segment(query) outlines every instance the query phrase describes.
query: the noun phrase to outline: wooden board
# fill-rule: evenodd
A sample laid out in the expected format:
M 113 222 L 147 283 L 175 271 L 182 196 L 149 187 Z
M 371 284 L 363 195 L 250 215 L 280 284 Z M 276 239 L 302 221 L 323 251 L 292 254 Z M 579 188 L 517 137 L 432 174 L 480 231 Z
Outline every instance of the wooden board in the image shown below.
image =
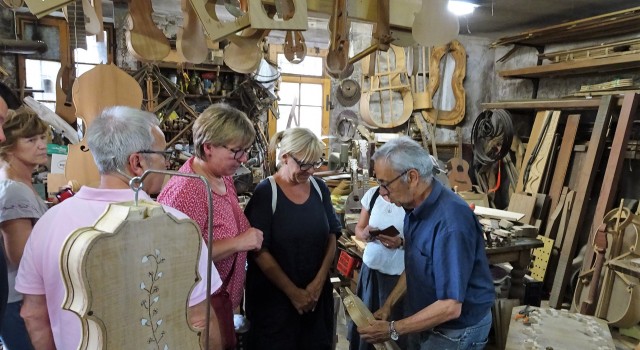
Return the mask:
M 544 281 L 544 279 L 552 251 L 553 245 L 553 240 L 541 235 L 537 235 L 537 239 L 541 240 L 544 244 L 544 246 L 539 248 L 533 249 L 532 252 L 533 257 L 532 260 L 532 265 L 530 269 L 530 274 L 535 280 L 540 282 Z
M 516 188 L 516 192 L 537 193 L 541 184 L 544 173 L 544 169 L 548 160 L 548 156 L 555 131 L 557 127 L 561 112 L 559 111 L 539 111 L 536 116 L 520 171 L 518 181 Z M 532 161 L 527 183 L 525 185 L 524 181 L 527 164 Z M 531 160 L 533 152 L 538 142 L 540 142 L 539 151 L 535 159 Z M 544 127 L 546 121 L 548 124 L 546 131 Z
M 577 61 L 563 62 L 529 67 L 510 70 L 503 70 L 498 72 L 499 76 L 503 78 L 544 78 L 556 76 L 563 76 L 580 74 L 610 72 L 622 70 L 635 69 L 640 67 L 640 53 L 626 55 L 592 59 L 586 59 Z
M 346 310 L 353 321 L 358 327 L 369 325 L 369 322 L 375 320 L 371 312 L 362 301 L 359 297 L 353 294 L 350 289 L 344 288 L 343 290 L 346 295 L 343 296 L 343 302 Z M 380 344 L 375 344 L 374 347 L 377 350 L 389 350 L 400 349 L 394 341 L 390 340 Z
M 510 350 L 516 350 L 527 349 L 526 344 L 530 344 L 532 349 L 534 339 L 540 349 L 584 350 L 589 349 L 616 349 L 606 322 L 591 316 L 587 316 L 575 313 L 571 313 L 566 310 L 555 310 L 547 308 L 541 308 L 529 307 L 535 310 L 530 314 L 537 322 L 530 325 L 523 324 L 522 320 L 515 320 L 516 316 L 525 306 L 514 307 L 511 316 L 511 321 L 505 349 Z
M 37 18 L 41 18 L 46 16 L 50 13 L 54 11 L 59 10 L 64 6 L 75 1 L 76 0 L 50 0 L 46 1 L 38 0 L 24 0 L 30 10 Z
M 481 216 L 488 218 L 492 218 L 503 219 L 511 221 L 518 221 L 523 218 L 525 214 L 496 209 L 480 206 L 476 206 L 474 212 L 476 215 Z
M 550 296 L 550 306 L 554 308 L 559 308 L 564 300 L 564 294 L 572 271 L 571 266 L 578 240 L 577 233 L 581 232 L 583 220 L 585 219 L 588 199 L 591 193 L 592 188 L 595 176 L 595 169 L 599 166 L 611 117 L 614 101 L 609 95 L 601 99 L 601 105 L 598 111 L 594 124 L 585 159 L 578 179 L 578 183 L 576 189 L 576 196 L 562 247 L 557 270 Z
M 523 213 L 525 216 L 518 220 L 520 222 L 526 224 L 531 224 L 532 219 L 536 204 L 536 196 L 525 193 L 514 193 L 510 198 L 509 205 L 507 209 L 509 211 Z
M 567 119 L 558 156 L 553 174 L 549 195 L 551 199 L 551 205 L 550 209 L 552 213 L 558 204 L 561 192 L 565 183 L 565 179 L 570 162 L 576 135 L 580 119 L 580 114 L 572 114 L 567 117 Z
M 612 207 L 616 198 L 620 176 L 622 172 L 622 167 L 633 123 L 636 118 L 636 112 L 640 99 L 640 95 L 633 93 L 627 93 L 623 101 L 623 104 L 618 121 L 602 184 L 599 194 L 599 197 L 593 219 L 592 225 L 590 229 L 589 242 L 593 241 L 593 234 L 596 230 L 598 225 L 602 222 L 604 216 Z M 585 253 L 585 258 L 583 262 L 582 271 L 585 271 L 591 268 L 594 250 L 592 245 L 588 244 Z
M 130 203 L 111 204 L 93 227 L 80 228 L 72 233 L 63 246 L 61 256 L 61 271 L 67 292 L 62 307 L 79 315 L 83 326 L 81 349 L 200 349 L 198 333 L 188 324 L 187 309 L 190 292 L 200 277 L 197 269 L 202 242 L 198 227 L 191 219 L 179 220 L 167 213 L 159 204 L 152 202 L 141 202 L 137 207 Z

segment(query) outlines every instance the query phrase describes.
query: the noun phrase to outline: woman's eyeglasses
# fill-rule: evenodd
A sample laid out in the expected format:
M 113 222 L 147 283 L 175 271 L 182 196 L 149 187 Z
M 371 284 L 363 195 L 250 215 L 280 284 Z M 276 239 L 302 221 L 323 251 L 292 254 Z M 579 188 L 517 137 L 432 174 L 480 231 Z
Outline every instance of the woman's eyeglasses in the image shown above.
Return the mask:
M 240 148 L 236 149 L 233 149 L 228 147 L 224 145 L 220 146 L 226 149 L 234 154 L 234 159 L 237 160 L 241 158 L 245 155 L 249 156 L 253 149 L 253 147 L 252 146 L 245 149 Z
M 298 165 L 301 171 L 307 171 L 312 168 L 317 169 L 321 167 L 324 161 L 322 158 L 318 161 L 313 163 L 304 163 L 299 160 L 292 155 L 290 153 L 289 155 Z
M 169 149 L 164 151 L 146 150 L 142 150 L 137 152 L 137 153 L 144 154 L 160 154 L 164 156 L 165 160 L 165 161 L 170 162 L 174 157 L 176 152 L 177 151 L 173 149 Z

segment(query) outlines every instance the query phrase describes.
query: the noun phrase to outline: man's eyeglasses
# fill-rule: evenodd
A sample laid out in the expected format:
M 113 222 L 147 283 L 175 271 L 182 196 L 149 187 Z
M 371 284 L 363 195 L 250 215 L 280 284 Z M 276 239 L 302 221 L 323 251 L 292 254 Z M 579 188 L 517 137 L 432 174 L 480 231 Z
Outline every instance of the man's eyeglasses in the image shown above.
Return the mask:
M 379 186 L 385 189 L 385 191 L 390 192 L 389 188 L 388 188 L 392 183 L 396 181 L 407 173 L 408 173 L 409 169 L 407 170 L 406 170 L 399 175 L 393 179 L 387 182 L 382 182 L 381 180 L 377 179 L 376 180 Z
M 169 162 L 173 159 L 176 152 L 173 148 L 168 150 L 163 151 L 147 150 L 142 150 L 137 152 L 137 153 L 144 154 L 160 154 L 164 156 L 165 160 L 165 161 Z
M 290 153 L 289 155 L 298 165 L 301 171 L 307 171 L 311 169 L 312 168 L 317 169 L 321 167 L 323 163 L 323 159 L 322 158 L 318 161 L 313 163 L 303 163 L 292 155 Z
M 252 146 L 245 149 L 240 149 L 242 148 L 236 149 L 232 149 L 224 145 L 220 146 L 222 147 L 233 153 L 234 153 L 234 159 L 237 160 L 241 158 L 245 155 L 249 156 L 253 148 Z

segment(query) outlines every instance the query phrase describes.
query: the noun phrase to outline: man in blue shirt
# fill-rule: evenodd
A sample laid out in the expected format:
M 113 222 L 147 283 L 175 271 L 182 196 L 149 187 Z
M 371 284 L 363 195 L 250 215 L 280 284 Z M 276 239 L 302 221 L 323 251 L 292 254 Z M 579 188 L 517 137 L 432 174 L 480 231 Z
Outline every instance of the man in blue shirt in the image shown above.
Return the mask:
M 375 171 L 382 195 L 387 195 L 391 202 L 407 210 L 404 226 L 405 238 L 405 277 L 401 278 L 383 307 L 375 314 L 383 320 L 373 321 L 370 326 L 358 328 L 363 339 L 371 343 L 377 343 L 396 338 L 400 335 L 409 334 L 410 349 L 484 349 L 491 326 L 491 308 L 494 302 L 495 294 L 485 250 L 481 227 L 467 203 L 433 178 L 433 164 L 427 151 L 416 142 L 407 137 L 401 137 L 388 142 L 376 151 L 373 157 Z M 393 304 L 404 295 L 406 318 L 389 322 L 385 320 Z

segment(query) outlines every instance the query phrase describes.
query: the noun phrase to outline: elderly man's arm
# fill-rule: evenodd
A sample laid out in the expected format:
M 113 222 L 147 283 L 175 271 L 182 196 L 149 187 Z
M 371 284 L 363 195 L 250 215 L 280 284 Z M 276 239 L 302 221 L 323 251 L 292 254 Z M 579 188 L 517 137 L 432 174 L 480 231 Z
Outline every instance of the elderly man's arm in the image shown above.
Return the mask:
M 204 332 L 206 324 L 206 307 L 210 308 L 209 333 L 209 350 L 215 350 L 222 349 L 221 336 L 217 317 L 207 298 L 200 303 L 193 306 L 189 307 L 188 316 L 191 326 L 198 330 L 202 331 L 201 343 L 201 347 L 204 348 L 205 343 Z
M 56 350 L 49 317 L 47 309 L 46 296 L 44 295 L 33 295 L 25 294 L 23 297 L 23 305 L 21 309 L 20 316 L 24 319 L 32 344 L 36 350 Z
M 401 335 L 419 332 L 430 329 L 447 321 L 458 318 L 461 312 L 461 303 L 456 300 L 449 299 L 445 300 L 439 300 L 421 310 L 415 314 L 401 320 L 396 320 L 394 324 L 396 331 Z M 357 327 L 362 339 L 370 343 L 378 343 L 386 341 L 390 339 L 389 332 L 389 322 L 377 320 L 372 322 L 366 327 Z

